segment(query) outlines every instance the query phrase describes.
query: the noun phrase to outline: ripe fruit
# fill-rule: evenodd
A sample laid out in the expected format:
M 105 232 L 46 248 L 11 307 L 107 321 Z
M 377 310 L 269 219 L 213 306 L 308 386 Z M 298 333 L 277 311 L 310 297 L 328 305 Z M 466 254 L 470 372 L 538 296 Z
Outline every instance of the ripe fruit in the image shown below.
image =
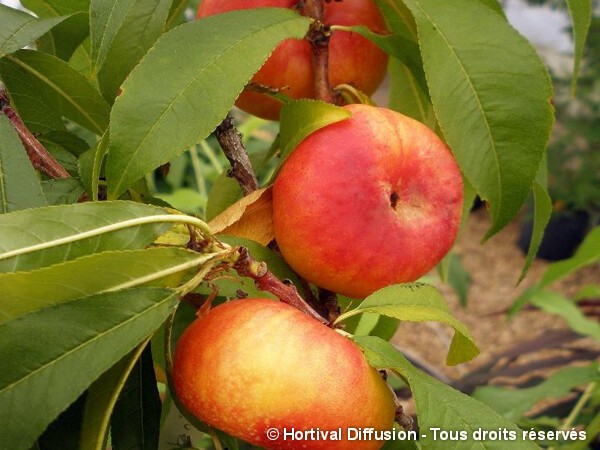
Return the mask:
M 387 62 L 387 55 L 368 40 L 355 33 L 337 31 L 332 34 L 329 49 L 329 75 L 331 85 L 350 84 L 369 95 L 373 93 L 381 82 L 385 74 Z M 309 41 L 304 40 L 287 40 L 278 46 L 264 65 L 252 79 L 253 83 L 275 88 L 287 88 L 282 92 L 293 98 L 314 98 L 312 56 Z M 382 34 L 386 32 L 385 22 L 373 0 L 345 0 L 325 3 L 325 23 L 329 25 L 342 25 L 346 26 L 365 25 L 373 31 Z M 198 10 L 198 18 L 235 10 L 269 7 L 295 8 L 299 0 L 202 0 Z M 247 112 L 266 119 L 278 120 L 281 104 L 265 95 L 254 92 L 243 92 L 235 104 Z
M 345 106 L 352 114 L 352 118 L 320 129 L 301 142 L 284 164 L 273 186 L 273 223 L 276 240 L 285 259 L 298 274 L 317 285 L 353 298 L 362 298 L 387 285 L 414 281 L 434 267 L 449 250 L 456 236 L 460 221 L 462 205 L 462 179 L 458 168 L 448 148 L 434 133 L 421 123 L 390 110 L 362 105 Z
M 289 305 L 266 299 L 245 299 L 231 301 L 217 307 L 190 325 L 178 341 L 174 359 L 173 378 L 176 394 L 186 408 L 204 422 L 253 444 L 269 449 L 280 449 L 377 450 L 383 445 L 383 441 L 347 441 L 283 439 L 283 428 L 299 430 L 319 429 L 332 431 L 342 428 L 354 427 L 373 427 L 377 430 L 392 430 L 395 408 L 391 393 L 378 372 L 367 364 L 362 353 L 353 342 Z M 273 428 L 280 431 L 279 439 L 269 440 L 266 431 Z

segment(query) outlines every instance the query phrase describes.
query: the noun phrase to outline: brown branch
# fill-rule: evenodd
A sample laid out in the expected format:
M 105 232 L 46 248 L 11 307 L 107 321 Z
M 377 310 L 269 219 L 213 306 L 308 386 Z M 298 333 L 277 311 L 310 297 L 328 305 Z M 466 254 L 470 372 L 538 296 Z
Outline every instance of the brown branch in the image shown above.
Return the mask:
M 255 282 L 258 288 L 271 293 L 277 297 L 283 302 L 292 306 L 324 324 L 329 325 L 328 321 L 319 314 L 299 295 L 297 290 L 292 283 L 286 283 L 278 279 L 273 273 L 269 271 L 266 263 L 255 261 L 245 247 L 239 247 L 239 257 L 234 267 L 238 274 L 252 278 Z
M 240 134 L 235 127 L 234 122 L 232 117 L 228 115 L 216 129 L 216 137 L 224 153 L 231 164 L 231 168 L 228 173 L 228 176 L 235 178 L 241 187 L 245 196 L 258 189 L 258 182 L 253 170 L 246 150 L 241 138 Z
M 21 140 L 27 152 L 29 158 L 33 166 L 53 178 L 70 178 L 69 174 L 62 166 L 45 148 L 30 131 L 16 112 L 10 105 L 10 100 L 6 91 L 2 89 L 0 92 L 0 102 L 1 112 L 10 120 Z
M 341 312 L 337 299 L 337 295 L 333 292 L 320 287 L 318 291 L 319 297 L 319 302 L 323 307 L 325 311 L 327 317 L 329 321 L 333 323 L 340 316 Z
M 337 97 L 331 86 L 329 78 L 329 43 L 331 36 L 331 31 L 329 26 L 324 23 L 324 19 L 325 13 L 323 0 L 306 0 L 305 5 L 305 11 L 307 16 L 313 19 L 306 38 L 311 43 L 314 75 L 314 85 L 316 98 L 329 103 L 336 103 Z

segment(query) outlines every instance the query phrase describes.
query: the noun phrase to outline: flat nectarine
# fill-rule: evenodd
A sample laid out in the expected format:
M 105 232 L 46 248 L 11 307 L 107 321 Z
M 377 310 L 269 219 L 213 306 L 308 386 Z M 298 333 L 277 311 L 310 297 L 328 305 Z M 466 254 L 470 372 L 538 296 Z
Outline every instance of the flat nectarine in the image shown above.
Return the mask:
M 385 76 L 388 56 L 372 43 L 358 34 L 344 31 L 335 31 L 331 38 L 329 48 L 329 76 L 331 85 L 349 84 L 369 95 L 375 91 Z M 306 39 L 298 40 L 286 40 L 278 46 L 264 65 L 252 79 L 254 83 L 272 88 L 283 89 L 283 93 L 293 98 L 314 98 L 313 66 L 310 43 Z M 363 25 L 380 34 L 386 33 L 386 26 L 383 18 L 373 0 L 346 0 L 325 3 L 325 16 L 324 20 L 327 25 L 339 25 L 348 26 Z M 198 18 L 204 17 L 235 10 L 269 7 L 295 8 L 299 0 L 202 0 L 198 10 Z M 236 105 L 245 111 L 265 119 L 278 120 L 281 106 L 279 102 L 260 93 L 245 91 L 237 100 Z
M 174 359 L 173 376 L 175 390 L 179 399 L 188 410 L 204 422 L 253 444 L 269 449 L 376 450 L 383 446 L 384 441 L 368 440 L 348 442 L 347 428 L 373 428 L 383 431 L 391 431 L 395 413 L 395 406 L 391 392 L 378 372 L 367 364 L 364 356 L 355 343 L 289 305 L 268 299 L 245 299 L 232 301 L 216 307 L 188 327 L 177 343 Z M 317 428 L 323 431 L 342 431 L 341 440 L 319 439 L 293 439 L 283 433 L 287 430 L 301 432 Z
M 345 106 L 352 114 L 352 118 L 322 128 L 303 140 L 285 162 L 273 186 L 273 221 L 275 237 L 284 258 L 298 274 L 317 285 L 353 298 L 362 298 L 385 286 L 416 280 L 430 270 L 446 255 L 453 243 L 460 223 L 463 192 L 461 175 L 449 149 L 437 135 L 421 123 L 391 110 L 363 105 Z

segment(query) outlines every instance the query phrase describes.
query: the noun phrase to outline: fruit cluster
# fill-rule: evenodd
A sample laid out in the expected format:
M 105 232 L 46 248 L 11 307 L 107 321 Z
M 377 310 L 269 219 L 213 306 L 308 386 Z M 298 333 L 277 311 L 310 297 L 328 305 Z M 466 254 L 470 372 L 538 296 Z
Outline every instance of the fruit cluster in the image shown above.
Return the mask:
M 349 119 L 321 128 L 301 142 L 284 164 L 273 186 L 273 222 L 276 240 L 284 258 L 298 274 L 319 287 L 359 300 L 386 286 L 416 280 L 433 268 L 450 249 L 458 231 L 462 207 L 462 177 L 450 151 L 437 135 L 421 123 L 390 110 L 363 105 L 348 105 Z M 391 392 L 379 373 L 368 365 L 361 351 L 352 341 L 286 304 L 264 299 L 235 300 L 212 309 L 206 316 L 194 322 L 179 339 L 174 360 L 174 386 L 181 403 L 199 419 L 246 441 L 270 449 L 379 449 L 384 443 L 371 440 L 353 442 L 285 439 L 284 430 L 369 428 L 391 430 L 395 414 L 395 404 Z M 331 40 L 330 75 L 333 84 L 348 83 L 367 93 L 372 93 L 385 73 L 386 55 L 360 36 L 347 32 L 335 32 Z M 252 81 L 278 89 L 288 85 L 290 97 L 313 97 L 311 45 L 305 40 L 283 42 Z M 325 3 L 327 24 L 364 25 L 379 33 L 385 29 L 383 20 L 372 0 L 348 0 Z M 231 10 L 273 6 L 295 8 L 298 0 L 203 0 L 198 12 L 199 18 Z M 278 118 L 279 105 L 264 95 L 248 91 L 240 96 L 236 105 L 253 114 L 272 119 Z M 272 429 L 280 431 L 277 437 L 267 432 Z
M 336 31 L 331 37 L 329 45 L 329 80 L 332 86 L 348 84 L 369 95 L 375 91 L 385 75 L 388 56 L 372 43 L 358 34 L 345 31 Z M 257 85 L 281 90 L 284 94 L 294 99 L 315 97 L 313 75 L 314 71 L 310 43 L 305 39 L 300 40 L 292 39 L 284 42 L 278 46 L 261 69 L 256 73 L 251 82 Z M 324 20 L 327 25 L 335 25 L 348 26 L 363 25 L 382 35 L 386 30 L 385 22 L 373 0 L 344 0 L 343 2 L 335 1 L 326 3 Z M 271 7 L 296 8 L 302 3 L 297 0 L 202 0 L 198 10 L 198 19 L 235 10 Z M 238 107 L 256 116 L 271 120 L 278 120 L 281 103 L 257 92 L 246 91 L 241 94 L 236 103 Z M 300 12 L 304 13 L 304 8 L 300 6 Z

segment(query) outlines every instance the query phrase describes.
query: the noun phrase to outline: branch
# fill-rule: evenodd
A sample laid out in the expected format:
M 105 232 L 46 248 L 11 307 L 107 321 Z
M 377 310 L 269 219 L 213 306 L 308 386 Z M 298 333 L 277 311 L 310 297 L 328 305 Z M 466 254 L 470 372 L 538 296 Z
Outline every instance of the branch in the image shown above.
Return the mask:
M 331 31 L 329 26 L 324 24 L 324 18 L 325 14 L 323 0 L 306 0 L 305 5 L 306 15 L 314 19 L 310 26 L 307 38 L 311 45 L 314 74 L 314 85 L 316 98 L 326 102 L 336 104 L 337 97 L 330 85 L 329 76 L 329 43 L 331 36 Z
M 228 173 L 228 176 L 235 178 L 241 187 L 245 196 L 258 189 L 258 182 L 253 170 L 246 150 L 241 138 L 240 134 L 235 127 L 232 117 L 228 115 L 216 129 L 216 137 L 224 153 L 231 164 L 231 168 Z
M 45 148 L 29 130 L 22 120 L 10 105 L 10 100 L 6 90 L 0 89 L 0 103 L 1 111 L 11 122 L 19 136 L 27 152 L 29 158 L 33 166 L 37 169 L 45 173 L 52 178 L 70 178 L 69 174 L 61 165 Z
M 334 292 L 327 290 L 323 288 L 319 287 L 318 291 L 319 297 L 319 302 L 323 307 L 325 311 L 327 319 L 331 322 L 335 322 L 340 315 L 341 311 L 338 303 L 337 296 Z
M 238 274 L 252 278 L 259 289 L 269 292 L 278 297 L 281 301 L 294 307 L 324 324 L 329 325 L 329 322 L 314 310 L 298 293 L 294 285 L 290 283 L 286 283 L 278 279 L 273 273 L 268 270 L 266 263 L 255 261 L 245 247 L 240 247 L 239 252 L 239 258 L 234 267 Z

